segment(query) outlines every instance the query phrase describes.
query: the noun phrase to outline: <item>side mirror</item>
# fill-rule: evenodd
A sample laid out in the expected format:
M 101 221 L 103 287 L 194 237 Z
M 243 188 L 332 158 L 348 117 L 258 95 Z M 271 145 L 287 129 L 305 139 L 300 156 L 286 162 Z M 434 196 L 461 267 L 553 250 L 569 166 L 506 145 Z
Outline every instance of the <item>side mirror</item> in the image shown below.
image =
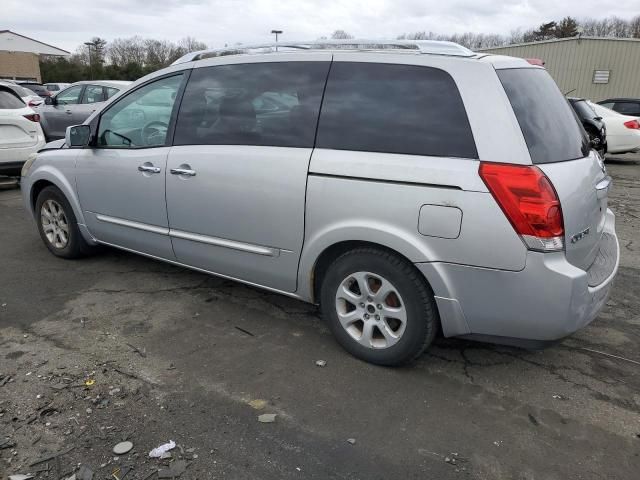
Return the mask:
M 65 135 L 65 143 L 68 148 L 82 148 L 86 147 L 89 143 L 90 138 L 91 134 L 91 127 L 88 125 L 77 125 L 67 127 Z
M 45 97 L 44 102 L 47 105 L 56 105 L 57 103 L 55 99 L 55 97 L 52 97 L 48 96 L 50 97 Z

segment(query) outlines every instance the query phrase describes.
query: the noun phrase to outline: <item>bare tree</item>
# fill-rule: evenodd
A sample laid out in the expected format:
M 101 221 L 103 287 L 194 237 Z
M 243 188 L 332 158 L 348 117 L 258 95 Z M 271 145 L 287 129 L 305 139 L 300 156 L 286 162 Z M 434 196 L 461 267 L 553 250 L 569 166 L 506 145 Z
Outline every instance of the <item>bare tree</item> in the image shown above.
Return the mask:
M 206 43 L 199 41 L 192 37 L 188 36 L 181 39 L 178 43 L 178 48 L 184 49 L 185 53 L 208 49 Z
M 330 38 L 333 39 L 353 39 L 354 37 L 344 30 L 340 29 L 336 30 L 332 33 Z
M 135 36 L 127 39 L 119 38 L 114 39 L 109 45 L 107 49 L 107 57 L 111 64 L 122 66 L 126 65 L 130 63 L 140 65 L 144 65 L 147 56 L 146 52 L 145 41 L 140 36 Z
M 144 41 L 145 53 L 145 65 L 161 68 L 171 63 L 175 59 L 177 47 L 176 45 L 166 41 L 161 41 L 153 39 L 148 39 Z
M 628 33 L 630 37 L 635 38 L 640 38 L 640 15 L 639 15 L 635 17 L 629 22 L 629 29 Z

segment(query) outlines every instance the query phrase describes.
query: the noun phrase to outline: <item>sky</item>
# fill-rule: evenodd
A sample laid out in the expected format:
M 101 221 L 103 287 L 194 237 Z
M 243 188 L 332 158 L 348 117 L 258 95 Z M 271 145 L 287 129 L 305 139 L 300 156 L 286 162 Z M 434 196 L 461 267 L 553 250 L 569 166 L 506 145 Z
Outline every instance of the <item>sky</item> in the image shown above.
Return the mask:
M 40 0 L 0 0 L 0 30 L 7 29 L 72 52 L 85 41 L 97 36 L 110 40 L 138 35 L 147 38 L 176 41 L 187 36 L 194 37 L 213 48 L 238 43 L 258 43 L 272 40 L 271 29 L 284 30 L 282 39 L 297 40 L 311 40 L 330 35 L 335 29 L 342 29 L 359 38 L 394 38 L 403 33 L 430 31 L 440 34 L 471 32 L 509 34 L 513 29 L 535 27 L 545 21 L 556 20 L 568 15 L 580 18 L 587 16 L 599 18 L 613 15 L 628 19 L 640 14 L 640 0 L 341 0 L 64 0 L 51 3 Z

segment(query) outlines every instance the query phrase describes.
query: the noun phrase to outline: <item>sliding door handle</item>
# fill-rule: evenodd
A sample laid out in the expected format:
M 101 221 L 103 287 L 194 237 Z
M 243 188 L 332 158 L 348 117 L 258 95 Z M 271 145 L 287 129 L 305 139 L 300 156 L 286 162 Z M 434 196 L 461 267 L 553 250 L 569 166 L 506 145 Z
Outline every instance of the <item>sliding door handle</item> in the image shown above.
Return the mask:
M 185 168 L 172 168 L 171 170 L 170 168 L 170 173 L 174 175 L 194 176 L 196 175 L 196 171 L 191 169 Z

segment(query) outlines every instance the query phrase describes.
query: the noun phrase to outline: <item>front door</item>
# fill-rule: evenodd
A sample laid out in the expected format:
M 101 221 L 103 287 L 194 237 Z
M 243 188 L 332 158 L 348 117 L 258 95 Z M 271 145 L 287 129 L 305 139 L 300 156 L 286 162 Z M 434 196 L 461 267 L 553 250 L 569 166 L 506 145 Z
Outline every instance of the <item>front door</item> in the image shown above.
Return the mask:
M 175 259 L 169 237 L 165 193 L 165 178 L 167 158 L 170 149 L 167 145 L 175 99 L 184 75 L 180 73 L 156 80 L 134 90 L 109 107 L 100 117 L 94 147 L 83 149 L 77 159 L 76 172 L 77 190 L 88 230 L 100 241 L 166 259 Z
M 313 61 L 271 63 L 258 60 L 252 63 L 194 68 L 187 85 L 178 116 L 173 146 L 169 154 L 167 169 L 167 201 L 170 232 L 176 257 L 182 263 L 249 282 L 289 292 L 296 291 L 297 268 L 303 242 L 306 180 L 323 89 L 329 65 L 330 54 L 322 54 Z
M 43 105 L 41 108 L 44 118 L 47 137 L 52 139 L 65 137 L 66 127 L 76 124 L 73 117 L 75 107 L 79 104 L 84 85 L 80 84 L 68 88 L 55 96 L 55 104 L 51 105 Z

